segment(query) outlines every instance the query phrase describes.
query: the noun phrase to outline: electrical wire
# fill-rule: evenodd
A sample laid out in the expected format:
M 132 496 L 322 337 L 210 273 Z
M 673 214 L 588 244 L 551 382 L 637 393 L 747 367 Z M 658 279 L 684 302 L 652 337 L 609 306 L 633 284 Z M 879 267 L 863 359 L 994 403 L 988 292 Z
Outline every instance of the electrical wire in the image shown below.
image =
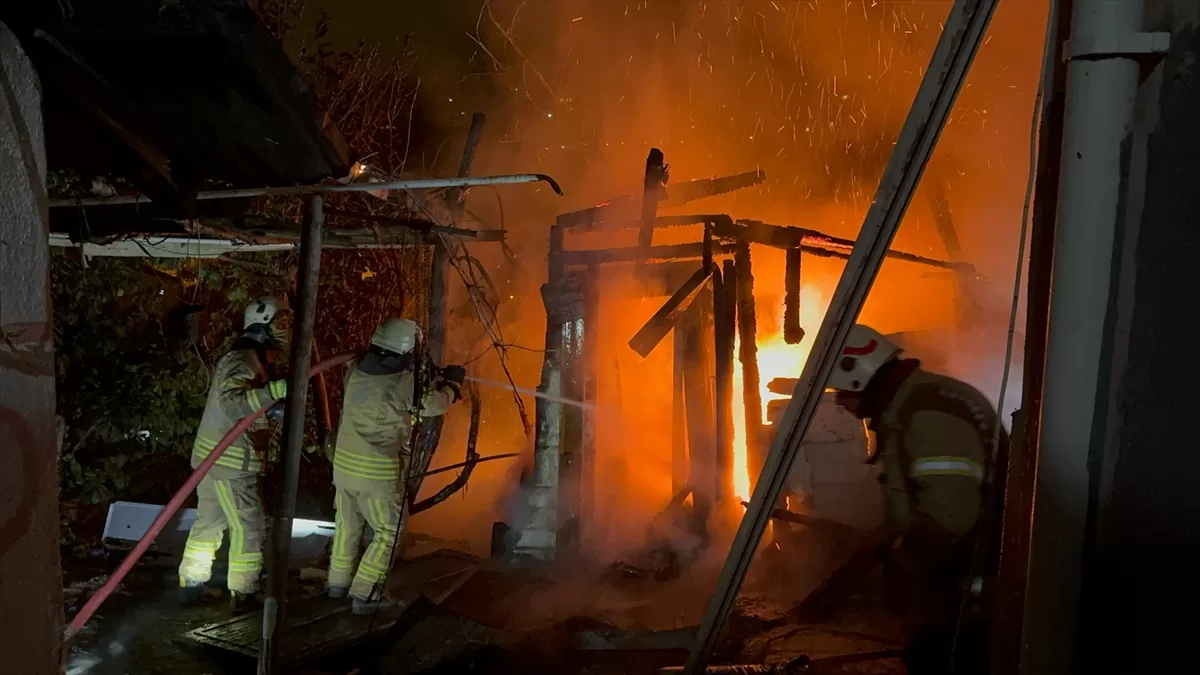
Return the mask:
M 1060 1 L 1052 0 L 1049 4 L 1041 66 L 1031 119 L 1028 153 L 1028 164 L 1017 250 L 1013 289 L 1006 340 L 1005 356 L 997 405 L 997 417 L 991 445 L 991 455 L 994 460 L 998 452 L 1003 426 L 1002 419 L 1012 362 L 1024 267 L 1025 251 L 1029 231 L 1031 206 L 1035 188 L 1039 138 L 1043 120 L 1043 103 L 1056 65 L 1053 60 Z M 956 624 L 951 646 L 949 671 L 953 672 L 956 652 L 970 591 L 969 587 L 963 594 L 956 620 Z M 977 568 L 982 536 L 976 536 L 972 554 L 971 574 L 972 579 Z M 986 479 L 993 482 L 992 490 L 998 489 L 994 482 L 1000 477 L 992 475 Z

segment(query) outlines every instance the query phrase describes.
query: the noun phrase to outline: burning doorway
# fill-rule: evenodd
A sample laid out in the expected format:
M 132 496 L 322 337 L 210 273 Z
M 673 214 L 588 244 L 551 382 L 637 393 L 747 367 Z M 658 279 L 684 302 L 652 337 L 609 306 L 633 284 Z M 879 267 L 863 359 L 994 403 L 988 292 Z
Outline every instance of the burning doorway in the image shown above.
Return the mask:
M 710 537 L 708 524 L 713 513 L 740 513 L 740 500 L 748 497 L 773 431 L 769 415 L 786 402 L 786 378 L 798 374 L 806 357 L 803 325 L 822 317 L 827 300 L 813 286 L 802 284 L 802 258 L 847 258 L 854 242 L 810 229 L 739 219 L 724 214 L 658 215 L 659 207 L 674 207 L 759 184 L 766 178 L 762 171 L 677 183 L 666 189 L 668 173 L 661 151 L 652 150 L 647 161 L 643 196 L 623 196 L 594 207 L 560 215 L 550 232 L 549 276 L 541 291 L 547 314 L 546 347 L 540 391 L 582 406 L 538 398 L 534 468 L 524 488 L 529 508 L 512 541 L 514 556 L 544 560 L 570 558 L 585 550 L 612 549 L 615 532 L 632 544 L 650 516 L 665 504 L 691 499 L 690 532 L 701 549 Z M 760 340 L 756 316 L 751 246 L 784 251 L 783 310 L 779 335 Z M 971 266 L 894 251 L 888 256 L 947 272 L 951 283 L 973 273 Z M 851 422 L 858 436 L 837 439 L 862 447 L 862 428 Z M 651 505 L 649 513 L 630 504 L 630 498 Z M 845 431 L 846 418 L 830 420 Z

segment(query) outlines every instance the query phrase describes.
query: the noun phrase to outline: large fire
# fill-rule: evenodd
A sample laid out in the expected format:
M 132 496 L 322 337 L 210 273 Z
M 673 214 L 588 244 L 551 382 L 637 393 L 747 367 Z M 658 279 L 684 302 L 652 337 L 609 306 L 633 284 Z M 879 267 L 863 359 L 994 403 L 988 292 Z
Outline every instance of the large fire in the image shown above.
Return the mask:
M 800 344 L 792 345 L 786 343 L 781 332 L 758 336 L 757 342 L 760 377 L 760 391 L 763 409 L 760 414 L 766 424 L 766 408 L 769 401 L 788 397 L 768 391 L 768 383 L 775 378 L 798 378 L 810 353 L 813 336 L 828 307 L 828 298 L 810 284 L 801 287 L 801 324 L 809 333 Z M 735 358 L 732 395 L 734 403 L 733 420 L 733 436 L 734 454 L 733 483 L 735 495 L 741 500 L 749 500 L 752 488 L 748 466 L 748 458 L 745 422 L 745 403 L 742 383 L 743 370 L 739 359 Z M 735 355 L 740 345 L 735 343 Z M 782 318 L 777 324 L 782 325 Z

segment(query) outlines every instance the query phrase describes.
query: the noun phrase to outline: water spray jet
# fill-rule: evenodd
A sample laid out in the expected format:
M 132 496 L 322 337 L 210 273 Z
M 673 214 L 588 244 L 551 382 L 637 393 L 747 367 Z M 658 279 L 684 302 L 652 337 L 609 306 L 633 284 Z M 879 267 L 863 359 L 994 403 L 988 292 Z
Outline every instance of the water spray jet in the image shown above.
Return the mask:
M 586 410 L 597 410 L 597 405 L 546 393 L 514 386 L 510 384 L 471 376 L 467 376 L 465 379 L 479 384 L 496 387 L 539 398 L 556 403 L 574 406 Z

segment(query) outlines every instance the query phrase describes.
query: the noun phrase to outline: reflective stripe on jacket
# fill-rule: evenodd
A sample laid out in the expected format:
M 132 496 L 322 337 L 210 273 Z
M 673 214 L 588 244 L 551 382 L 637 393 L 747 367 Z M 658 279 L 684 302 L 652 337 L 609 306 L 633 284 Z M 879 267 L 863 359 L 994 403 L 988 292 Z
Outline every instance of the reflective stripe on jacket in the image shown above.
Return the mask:
M 229 430 L 246 416 L 286 395 L 286 381 L 280 380 L 268 383 L 265 370 L 254 349 L 237 349 L 229 352 L 219 359 L 216 365 L 207 400 L 192 451 L 192 466 L 196 467 L 205 459 Z M 247 435 L 242 433 L 215 463 L 221 466 L 250 473 L 260 473 L 263 467 L 262 455 L 255 451 Z M 261 418 L 249 429 L 254 430 L 263 428 L 267 422 Z
M 917 369 L 903 382 L 881 415 L 879 437 L 885 489 L 885 520 L 889 531 L 896 535 L 932 536 L 947 541 L 960 540 L 975 527 L 981 513 L 984 482 L 987 478 L 988 450 L 997 419 L 991 404 L 980 392 L 963 381 Z
M 337 435 L 333 462 L 335 485 L 348 489 L 376 489 L 382 481 L 391 489 L 399 485 L 403 469 L 410 456 L 411 417 L 414 411 L 414 377 L 411 369 L 389 374 L 370 374 L 360 369 L 357 359 L 349 368 L 345 383 L 342 415 Z M 423 396 L 420 413 L 422 417 L 434 417 L 445 413 L 454 400 L 454 392 L 448 387 L 438 387 Z

